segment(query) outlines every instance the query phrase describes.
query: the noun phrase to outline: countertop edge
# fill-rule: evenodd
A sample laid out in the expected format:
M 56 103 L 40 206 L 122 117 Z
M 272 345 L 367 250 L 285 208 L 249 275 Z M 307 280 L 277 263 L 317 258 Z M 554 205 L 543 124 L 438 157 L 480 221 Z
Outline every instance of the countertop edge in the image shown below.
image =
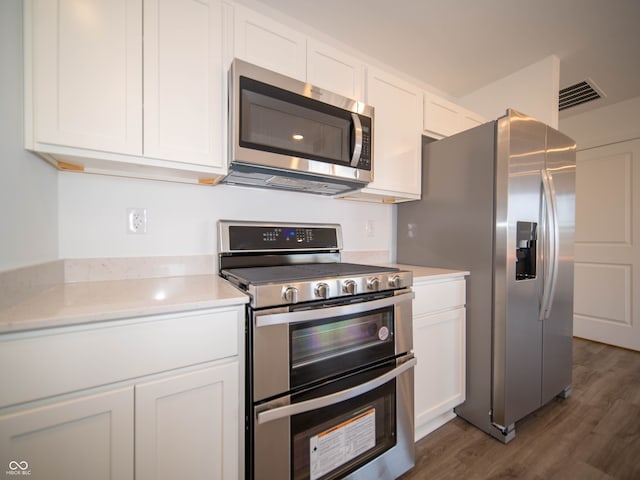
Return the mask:
M 88 324 L 156 315 L 239 306 L 248 303 L 249 297 L 217 275 L 197 275 L 193 276 L 116 280 L 58 284 L 8 308 L 0 309 L 0 334 L 14 333 L 69 326 Z

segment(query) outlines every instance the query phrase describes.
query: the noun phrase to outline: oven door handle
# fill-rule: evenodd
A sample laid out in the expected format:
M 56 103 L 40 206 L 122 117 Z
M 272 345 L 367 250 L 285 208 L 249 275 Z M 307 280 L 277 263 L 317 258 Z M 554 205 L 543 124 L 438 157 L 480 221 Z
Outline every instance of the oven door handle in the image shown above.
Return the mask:
M 381 299 L 346 305 L 331 307 L 280 313 L 266 314 L 261 315 L 257 314 L 255 318 L 255 326 L 260 327 L 283 324 L 290 324 L 346 315 L 358 314 L 377 309 L 399 304 L 403 302 L 412 300 L 415 295 L 411 290 L 407 292 L 396 296 Z
M 275 420 L 303 413 L 336 404 L 364 394 L 381 386 L 417 365 L 417 359 L 411 354 L 409 359 L 405 360 L 402 364 L 378 377 L 362 384 L 345 390 L 324 396 L 288 405 L 269 408 L 267 403 L 267 410 L 261 412 L 257 414 L 257 424 L 263 424 Z

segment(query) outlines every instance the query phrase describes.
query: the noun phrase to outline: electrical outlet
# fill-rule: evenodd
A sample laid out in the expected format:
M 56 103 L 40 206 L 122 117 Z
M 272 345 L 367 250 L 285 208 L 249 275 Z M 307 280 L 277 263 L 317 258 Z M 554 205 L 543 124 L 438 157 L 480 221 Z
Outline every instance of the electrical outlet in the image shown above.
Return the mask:
M 143 234 L 147 232 L 147 210 L 143 208 L 127 208 L 127 232 L 133 234 Z
M 365 226 L 366 237 L 375 237 L 375 221 L 370 219 L 366 221 Z

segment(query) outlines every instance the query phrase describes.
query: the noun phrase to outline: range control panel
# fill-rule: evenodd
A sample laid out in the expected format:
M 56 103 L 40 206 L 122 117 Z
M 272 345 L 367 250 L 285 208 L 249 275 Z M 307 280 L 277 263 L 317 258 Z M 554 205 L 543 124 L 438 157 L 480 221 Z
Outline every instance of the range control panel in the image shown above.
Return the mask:
M 341 248 L 341 233 L 339 225 L 291 224 L 274 224 L 262 225 L 247 223 L 241 224 L 223 224 L 221 230 L 221 239 L 223 250 L 228 252 L 241 251 L 289 250 L 336 250 Z

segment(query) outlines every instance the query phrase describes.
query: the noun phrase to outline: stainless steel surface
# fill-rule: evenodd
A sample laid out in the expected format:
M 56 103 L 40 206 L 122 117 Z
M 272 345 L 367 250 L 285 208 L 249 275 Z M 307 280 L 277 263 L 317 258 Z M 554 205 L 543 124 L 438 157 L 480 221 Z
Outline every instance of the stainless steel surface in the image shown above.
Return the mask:
M 246 432 L 247 472 L 250 479 L 295 478 L 370 478 L 395 479 L 414 465 L 413 426 L 413 370 L 416 360 L 413 356 L 412 273 L 394 268 L 340 262 L 341 232 L 338 225 L 268 223 L 220 221 L 219 226 L 219 274 L 252 296 L 247 308 Z M 335 436 L 361 444 L 352 451 L 337 456 L 330 445 Z
M 327 299 L 352 296 L 358 294 L 391 289 L 398 289 L 410 287 L 412 283 L 412 273 L 407 271 L 394 273 L 381 273 L 377 275 L 378 279 L 379 290 L 368 289 L 369 275 L 351 275 L 335 278 L 324 278 L 316 280 L 306 280 L 302 281 L 255 285 L 249 285 L 246 290 L 251 297 L 251 305 L 258 308 L 274 306 L 285 303 L 299 303 L 321 299 Z M 327 286 L 325 297 L 319 297 L 316 291 L 320 283 Z M 293 288 L 297 294 L 289 301 L 284 299 L 285 292 L 289 291 L 288 295 L 292 295 Z M 397 279 L 392 280 L 393 276 Z
M 396 386 L 396 442 L 395 446 L 348 475 L 343 479 L 356 480 L 394 480 L 411 468 L 415 462 L 414 435 L 414 371 L 412 367 L 408 369 L 395 378 Z M 260 424 L 256 423 L 255 431 L 256 441 L 262 448 L 256 449 L 255 460 L 255 480 L 290 479 L 290 419 L 286 417 Z M 258 418 L 255 411 L 254 418 Z
M 362 150 L 363 144 L 363 131 L 361 122 L 359 117 L 356 113 L 352 113 L 351 115 L 354 123 L 355 143 L 353 152 L 350 164 L 350 166 L 355 168 L 358 164 Z
M 559 238 L 557 254 L 558 262 L 556 273 L 555 291 L 552 300 L 551 308 L 544 322 L 543 337 L 543 369 L 542 404 L 547 402 L 566 389 L 565 395 L 569 395 L 571 382 L 571 369 L 566 367 L 572 365 L 573 298 L 575 210 L 575 177 L 576 173 L 575 156 L 575 141 L 558 131 L 549 128 L 547 132 L 547 146 L 546 169 L 553 180 L 554 185 Z
M 350 304 L 332 307 L 318 308 L 313 309 L 280 313 L 257 313 L 255 319 L 255 325 L 257 328 L 281 324 L 292 324 L 316 320 L 331 317 L 336 317 L 361 313 L 390 306 L 395 306 L 411 300 L 416 296 L 411 290 L 397 291 L 395 296 L 360 303 Z
M 331 163 L 306 158 L 302 155 L 292 156 L 240 146 L 240 109 L 239 80 L 241 75 L 308 98 L 314 99 L 352 113 L 351 117 L 366 116 L 373 119 L 374 108 L 356 100 L 347 98 L 320 88 L 253 65 L 238 59 L 233 60 L 229 74 L 229 150 L 230 158 L 229 174 L 222 182 L 242 185 L 266 187 L 328 195 L 336 195 L 364 187 L 369 182 L 373 180 L 373 169 L 356 168 L 363 149 L 363 135 L 359 117 L 356 127 L 360 125 L 359 140 L 356 144 L 349 162 L 345 164 Z M 372 138 L 371 140 L 371 164 L 373 162 Z
M 439 141 L 425 142 L 423 200 L 398 206 L 398 262 L 470 270 L 467 292 L 467 401 L 455 409 L 458 414 L 501 441 L 507 442 L 515 436 L 515 423 L 569 387 L 571 380 L 571 359 L 574 205 L 575 143 L 558 131 L 510 109 L 505 117 Z M 517 275 L 518 224 L 527 226 L 536 241 L 536 264 L 530 275 Z
M 374 379 L 352 388 L 324 396 L 315 398 L 297 403 L 289 404 L 290 397 L 286 397 L 273 402 L 268 402 L 256 408 L 257 419 L 257 423 L 260 424 L 329 406 L 348 400 L 373 390 L 394 379 L 416 365 L 417 361 L 411 353 L 410 357 L 398 359 L 399 366 L 388 372 Z
M 556 192 L 553 179 L 549 171 L 545 169 L 541 173 L 545 204 L 544 205 L 546 225 L 545 230 L 547 235 L 546 240 L 545 258 L 546 266 L 544 270 L 546 272 L 543 289 L 543 293 L 540 311 L 540 321 L 549 318 L 557 283 L 557 276 L 559 260 L 559 226 L 557 212 Z
M 254 366 L 253 379 L 254 401 L 262 400 L 290 390 L 291 386 L 289 377 L 290 353 L 289 345 L 290 331 L 289 327 L 297 323 L 332 318 L 337 318 L 348 315 L 364 314 L 386 307 L 393 307 L 394 314 L 395 332 L 393 337 L 395 354 L 413 351 L 412 305 L 413 291 L 400 291 L 398 295 L 387 298 L 348 305 L 289 312 L 282 309 L 256 311 L 250 320 L 254 326 L 253 352 Z

